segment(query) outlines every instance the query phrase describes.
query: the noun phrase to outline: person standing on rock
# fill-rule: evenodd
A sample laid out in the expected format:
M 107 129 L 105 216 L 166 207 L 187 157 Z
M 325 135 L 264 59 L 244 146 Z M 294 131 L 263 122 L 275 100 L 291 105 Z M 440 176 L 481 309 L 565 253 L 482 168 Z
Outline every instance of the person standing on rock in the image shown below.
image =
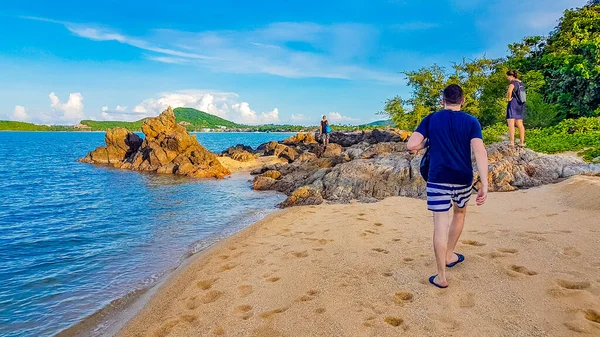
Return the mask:
M 427 208 L 433 212 L 434 230 L 433 239 L 435 256 L 437 264 L 438 274 L 430 277 L 429 282 L 433 285 L 440 288 L 445 288 L 449 285 L 446 276 L 446 267 L 451 268 L 464 261 L 464 256 L 454 251 L 462 232 L 466 215 L 467 205 L 473 192 L 473 182 L 474 178 L 471 155 L 471 148 L 475 155 L 481 183 L 476 200 L 477 205 L 483 205 L 486 201 L 488 189 L 488 165 L 487 152 L 482 139 L 482 132 L 480 124 L 476 118 L 460 110 L 464 102 L 464 96 L 462 88 L 457 85 L 450 85 L 443 91 L 443 101 L 444 109 L 425 117 L 409 139 L 407 144 L 408 150 L 417 151 L 429 146 L 429 165 L 427 181 Z M 453 213 L 451 217 L 450 212 L 453 207 Z
M 507 93 L 507 99 L 508 101 L 506 118 L 509 129 L 510 143 L 511 148 L 515 146 L 515 123 L 519 130 L 520 142 L 519 147 L 525 147 L 525 130 L 523 122 L 525 109 L 525 105 L 524 89 L 524 85 L 519 78 L 519 73 L 515 70 L 511 70 L 506 73 L 507 79 L 510 82 Z
M 329 135 L 331 132 L 331 128 L 328 121 L 326 116 L 324 114 L 320 123 L 320 132 L 322 139 L 324 145 L 327 146 L 329 145 Z

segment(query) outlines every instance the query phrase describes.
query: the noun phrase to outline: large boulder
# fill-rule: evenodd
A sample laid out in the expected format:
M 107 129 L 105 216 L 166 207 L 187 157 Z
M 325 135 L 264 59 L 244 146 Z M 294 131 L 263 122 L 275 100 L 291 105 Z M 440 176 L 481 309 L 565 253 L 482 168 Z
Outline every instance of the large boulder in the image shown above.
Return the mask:
M 127 157 L 138 150 L 143 141 L 139 136 L 124 128 L 116 127 L 116 128 L 107 130 L 105 137 L 106 146 L 102 146 L 89 153 L 85 157 L 80 159 L 79 161 L 87 163 L 107 164 L 118 165 Z
M 313 133 L 299 133 L 294 136 L 288 138 L 283 141 L 282 143 L 286 145 L 293 145 L 306 144 L 304 145 L 313 144 L 317 144 L 317 141 Z
M 319 190 L 313 186 L 304 186 L 297 189 L 283 202 L 279 206 L 283 208 L 294 206 L 298 206 L 317 205 L 323 203 L 323 198 Z
M 243 162 L 247 162 L 255 160 L 258 156 L 253 153 L 252 147 L 243 145 L 244 144 L 238 144 L 238 145 L 231 147 L 222 152 L 221 156 L 227 156 L 237 161 Z
M 279 143 L 275 141 L 271 141 L 266 143 L 262 144 L 257 147 L 256 152 L 261 154 L 262 155 L 267 156 L 274 155 L 275 150 Z
M 142 171 L 151 171 L 159 173 L 182 175 L 201 178 L 215 177 L 222 178 L 230 174 L 230 171 L 221 165 L 216 155 L 209 151 L 199 144 L 195 136 L 190 135 L 184 127 L 176 123 L 173 111 L 170 107 L 157 117 L 147 119 L 141 126 L 146 138 L 142 141 L 136 135 L 119 128 L 107 130 L 106 147 L 108 162 L 104 160 L 103 150 L 97 149 L 80 160 L 83 162 L 105 164 L 109 163 L 119 168 Z M 118 160 L 112 160 L 111 150 L 116 155 Z M 97 150 L 102 156 L 96 155 Z
M 343 150 L 342 146 L 338 144 L 332 143 L 323 148 L 323 151 L 321 155 L 320 153 L 320 157 L 330 158 L 337 157 L 341 155 Z
M 299 156 L 299 154 L 294 148 L 282 144 L 278 144 L 275 148 L 274 153 L 275 156 L 288 160 L 288 162 L 292 162 L 296 160 Z

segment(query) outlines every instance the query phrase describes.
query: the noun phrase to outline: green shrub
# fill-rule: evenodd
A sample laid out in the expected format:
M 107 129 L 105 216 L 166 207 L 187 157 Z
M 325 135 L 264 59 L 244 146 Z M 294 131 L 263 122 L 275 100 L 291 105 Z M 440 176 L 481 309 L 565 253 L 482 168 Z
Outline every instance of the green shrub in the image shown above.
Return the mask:
M 555 125 L 560 114 L 560 109 L 558 105 L 546 103 L 541 95 L 536 92 L 532 92 L 527 96 L 525 125 L 529 128 L 543 128 Z
M 491 126 L 485 127 L 482 131 L 483 136 L 483 140 L 485 144 L 489 144 L 499 142 L 503 140 L 502 137 L 508 133 L 508 126 L 504 123 L 498 123 Z

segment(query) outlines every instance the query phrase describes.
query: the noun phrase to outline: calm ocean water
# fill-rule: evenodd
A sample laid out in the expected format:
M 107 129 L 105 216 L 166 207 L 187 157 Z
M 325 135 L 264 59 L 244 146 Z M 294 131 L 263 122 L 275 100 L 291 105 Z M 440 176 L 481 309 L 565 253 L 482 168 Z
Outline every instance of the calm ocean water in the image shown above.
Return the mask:
M 103 143 L 104 133 L 34 133 L 0 132 L 0 336 L 50 336 L 68 327 L 134 290 L 147 287 L 176 266 L 187 253 L 197 251 L 265 216 L 284 198 L 281 194 L 253 192 L 244 174 L 223 180 L 197 180 L 188 178 L 126 171 L 80 163 L 75 160 Z M 291 134 L 226 133 L 222 134 L 200 133 L 197 139 L 210 150 L 219 151 L 239 143 L 255 146 L 270 140 L 282 140 Z

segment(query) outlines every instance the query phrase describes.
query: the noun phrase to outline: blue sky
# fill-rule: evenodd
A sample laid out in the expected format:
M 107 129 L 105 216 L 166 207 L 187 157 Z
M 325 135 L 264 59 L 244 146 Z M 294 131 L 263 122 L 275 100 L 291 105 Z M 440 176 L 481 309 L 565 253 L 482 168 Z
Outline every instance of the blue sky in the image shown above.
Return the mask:
M 523 0 L 516 2 L 473 0 L 410 1 L 406 0 L 252 1 L 93 1 L 51 1 L 30 0 L 3 3 L 0 48 L 0 118 L 50 124 L 73 124 L 82 119 L 115 120 L 133 120 L 156 115 L 168 105 L 195 107 L 231 120 L 252 124 L 271 123 L 315 124 L 321 115 L 326 114 L 336 123 L 362 123 L 376 120 L 386 98 L 409 93 L 401 72 L 437 63 L 445 66 L 464 57 L 488 56 L 497 57 L 506 55 L 506 45 L 528 35 L 546 34 L 553 28 L 565 9 L 584 5 L 587 0 Z

